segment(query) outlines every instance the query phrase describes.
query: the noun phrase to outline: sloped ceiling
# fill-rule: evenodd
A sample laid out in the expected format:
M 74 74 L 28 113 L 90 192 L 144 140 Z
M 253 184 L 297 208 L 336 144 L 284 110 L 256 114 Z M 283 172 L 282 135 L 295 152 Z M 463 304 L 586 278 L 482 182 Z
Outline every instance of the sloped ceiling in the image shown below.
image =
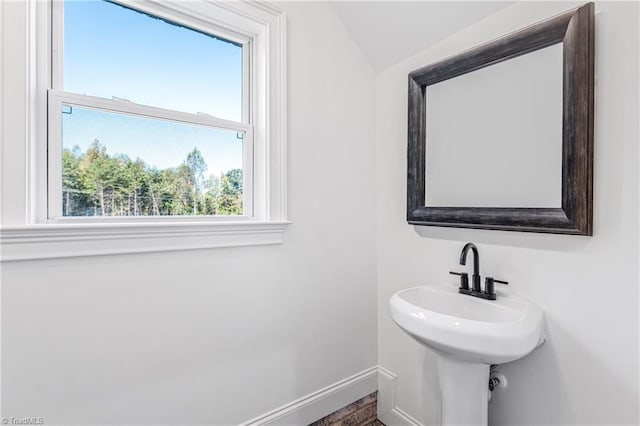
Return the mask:
M 399 61 L 414 54 L 501 9 L 513 4 L 513 2 L 486 1 L 336 1 L 331 3 L 338 15 L 367 56 L 376 70 L 382 70 Z

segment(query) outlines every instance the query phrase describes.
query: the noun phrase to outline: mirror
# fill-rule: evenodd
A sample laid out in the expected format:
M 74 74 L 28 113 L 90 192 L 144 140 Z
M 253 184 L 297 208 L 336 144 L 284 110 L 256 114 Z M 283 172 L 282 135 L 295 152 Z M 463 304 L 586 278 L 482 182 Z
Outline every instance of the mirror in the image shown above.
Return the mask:
M 428 140 L 426 147 L 426 205 L 433 206 L 474 207 L 561 207 L 562 129 L 562 46 L 558 44 L 426 87 L 426 132 Z
M 593 95 L 593 44 L 594 20 L 593 3 L 583 6 L 481 46 L 409 73 L 408 185 L 407 218 L 411 224 L 592 235 Z

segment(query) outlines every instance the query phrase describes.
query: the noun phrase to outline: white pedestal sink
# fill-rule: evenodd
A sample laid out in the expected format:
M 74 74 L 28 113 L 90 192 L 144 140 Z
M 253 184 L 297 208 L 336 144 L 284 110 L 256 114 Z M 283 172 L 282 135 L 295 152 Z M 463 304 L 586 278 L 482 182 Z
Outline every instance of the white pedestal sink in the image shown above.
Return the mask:
M 418 341 L 436 352 L 442 402 L 442 426 L 487 426 L 488 402 L 488 386 L 490 365 L 510 362 L 523 357 L 544 342 L 544 314 L 538 306 L 520 297 L 500 294 L 495 302 L 458 293 L 456 286 L 452 284 L 435 284 L 401 290 L 393 295 L 390 300 L 391 316 L 399 327 Z

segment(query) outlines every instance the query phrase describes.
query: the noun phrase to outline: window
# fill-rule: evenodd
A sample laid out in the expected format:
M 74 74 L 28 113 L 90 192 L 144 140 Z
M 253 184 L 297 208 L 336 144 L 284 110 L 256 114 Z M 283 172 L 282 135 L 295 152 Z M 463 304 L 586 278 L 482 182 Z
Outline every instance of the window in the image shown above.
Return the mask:
M 14 3 L 0 19 L 6 28 L 25 29 L 12 34 L 11 48 L 0 50 L 0 72 L 8 77 L 2 85 L 5 101 L 0 111 L 5 134 L 11 134 L 11 144 L 3 142 L 2 168 L 13 172 L 7 200 L 13 200 L 0 230 L 2 260 L 29 259 L 280 243 L 286 226 L 286 62 L 285 13 L 267 2 L 226 2 L 163 0 L 72 1 L 47 0 Z
M 239 38 L 231 40 L 139 10 L 103 0 L 78 2 L 69 0 L 53 4 L 52 72 L 48 111 L 49 121 L 49 218 L 147 216 L 252 216 L 253 127 L 251 120 L 250 78 L 251 40 Z

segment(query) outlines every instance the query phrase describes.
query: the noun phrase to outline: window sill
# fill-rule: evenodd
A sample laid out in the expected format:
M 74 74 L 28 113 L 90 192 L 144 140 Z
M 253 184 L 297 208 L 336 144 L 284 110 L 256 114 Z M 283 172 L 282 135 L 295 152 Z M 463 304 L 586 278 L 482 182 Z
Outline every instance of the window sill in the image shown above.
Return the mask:
M 0 262 L 25 260 L 46 259 L 171 251 L 243 246 L 278 244 L 283 242 L 283 235 L 290 222 L 234 222 L 168 223 L 155 223 L 43 224 L 0 228 Z

